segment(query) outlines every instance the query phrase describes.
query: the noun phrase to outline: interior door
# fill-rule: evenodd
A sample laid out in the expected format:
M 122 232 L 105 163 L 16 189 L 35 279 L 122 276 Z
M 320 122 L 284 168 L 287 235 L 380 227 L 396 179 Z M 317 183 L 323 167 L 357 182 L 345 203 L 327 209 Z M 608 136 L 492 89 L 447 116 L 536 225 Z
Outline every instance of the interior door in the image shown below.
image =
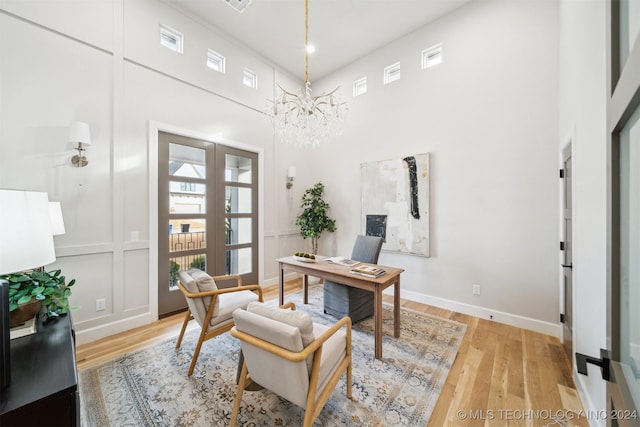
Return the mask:
M 562 266 L 563 278 L 563 297 L 564 303 L 562 320 L 563 326 L 563 343 L 568 356 L 572 361 L 573 349 L 573 292 L 572 281 L 573 275 L 572 252 L 572 174 L 571 151 L 571 144 L 563 152 L 563 236 L 563 241 L 562 245 L 563 253 L 563 262 Z
M 610 226 L 611 230 L 610 255 L 611 273 L 608 282 L 609 309 L 608 318 L 610 370 L 607 392 L 609 414 L 608 425 L 640 426 L 640 318 L 640 2 L 632 0 L 613 0 L 608 3 L 609 9 L 608 25 L 611 43 L 608 48 L 609 68 L 609 98 L 607 104 L 607 115 L 608 143 L 611 162 L 611 183 Z

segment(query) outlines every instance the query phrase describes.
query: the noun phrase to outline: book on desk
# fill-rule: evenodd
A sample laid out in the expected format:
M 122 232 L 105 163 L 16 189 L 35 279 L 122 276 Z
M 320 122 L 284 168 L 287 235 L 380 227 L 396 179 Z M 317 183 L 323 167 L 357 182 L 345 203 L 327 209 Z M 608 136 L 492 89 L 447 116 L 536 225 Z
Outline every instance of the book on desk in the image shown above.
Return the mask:
M 386 271 L 382 268 L 376 266 L 364 265 L 360 265 L 350 270 L 351 273 L 361 275 L 367 277 L 371 277 L 376 278 L 384 274 Z

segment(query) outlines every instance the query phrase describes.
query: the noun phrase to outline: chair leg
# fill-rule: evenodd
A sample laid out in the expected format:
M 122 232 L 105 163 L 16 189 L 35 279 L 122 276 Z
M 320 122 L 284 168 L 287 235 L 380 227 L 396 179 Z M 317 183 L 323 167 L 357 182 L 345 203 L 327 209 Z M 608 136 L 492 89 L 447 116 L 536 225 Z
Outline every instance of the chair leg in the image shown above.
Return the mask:
M 245 362 L 243 362 L 242 368 L 236 391 L 236 395 L 234 404 L 231 416 L 230 427 L 236 426 L 241 402 L 243 393 L 245 388 L 245 384 L 248 371 L 247 367 Z
M 176 345 L 176 348 L 179 348 L 181 344 L 188 323 L 192 318 L 190 310 L 187 310 L 185 317 L 180 334 L 179 335 Z
M 203 329 L 198 340 L 198 342 L 195 349 L 190 367 L 188 371 L 188 376 L 190 377 L 193 373 L 202 345 L 204 341 L 206 331 L 203 327 Z
M 348 366 L 347 364 L 347 376 L 346 381 L 347 393 L 347 397 L 352 400 L 352 363 L 350 359 Z

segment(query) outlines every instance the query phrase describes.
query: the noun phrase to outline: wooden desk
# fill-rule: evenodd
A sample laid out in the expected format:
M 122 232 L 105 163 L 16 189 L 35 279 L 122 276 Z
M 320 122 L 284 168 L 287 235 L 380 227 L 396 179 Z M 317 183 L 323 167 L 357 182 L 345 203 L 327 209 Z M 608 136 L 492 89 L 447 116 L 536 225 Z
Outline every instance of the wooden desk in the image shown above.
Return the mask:
M 388 287 L 394 284 L 394 336 L 399 338 L 400 332 L 400 275 L 404 270 L 399 268 L 380 266 L 387 272 L 378 278 L 372 278 L 350 273 L 351 267 L 320 261 L 309 263 L 297 261 L 291 256 L 278 259 L 280 272 L 279 277 L 279 302 L 281 306 L 284 302 L 284 270 L 290 270 L 303 274 L 304 303 L 308 305 L 308 275 L 328 280 L 345 285 L 370 291 L 374 293 L 374 320 L 375 358 L 382 358 L 382 291 Z

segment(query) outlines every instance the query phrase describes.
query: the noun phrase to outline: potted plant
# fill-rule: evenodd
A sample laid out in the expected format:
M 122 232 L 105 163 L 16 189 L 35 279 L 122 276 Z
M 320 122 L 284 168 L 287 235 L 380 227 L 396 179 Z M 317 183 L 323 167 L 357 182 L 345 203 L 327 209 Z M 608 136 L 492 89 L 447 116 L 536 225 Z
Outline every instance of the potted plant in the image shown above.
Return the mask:
M 46 271 L 42 270 L 34 270 L 26 272 L 13 273 L 1 276 L 0 278 L 9 282 L 9 311 L 15 320 L 22 311 L 29 311 L 24 309 L 27 305 L 35 311 L 31 316 L 32 317 L 40 311 L 40 307 L 44 307 L 47 318 L 56 317 L 68 313 L 71 308 L 68 299 L 71 294 L 71 288 L 75 283 L 75 278 L 68 283 L 65 282 L 65 276 L 61 274 L 61 270 Z M 19 321 L 11 320 L 12 325 L 23 322 L 31 317 Z
M 307 189 L 302 196 L 300 208 L 303 208 L 303 212 L 296 218 L 295 224 L 300 227 L 300 232 L 303 239 L 310 238 L 312 245 L 312 253 L 317 255 L 318 247 L 318 240 L 323 232 L 333 232 L 336 230 L 335 219 L 330 218 L 327 213 L 330 205 L 323 200 L 324 184 L 320 182 Z

